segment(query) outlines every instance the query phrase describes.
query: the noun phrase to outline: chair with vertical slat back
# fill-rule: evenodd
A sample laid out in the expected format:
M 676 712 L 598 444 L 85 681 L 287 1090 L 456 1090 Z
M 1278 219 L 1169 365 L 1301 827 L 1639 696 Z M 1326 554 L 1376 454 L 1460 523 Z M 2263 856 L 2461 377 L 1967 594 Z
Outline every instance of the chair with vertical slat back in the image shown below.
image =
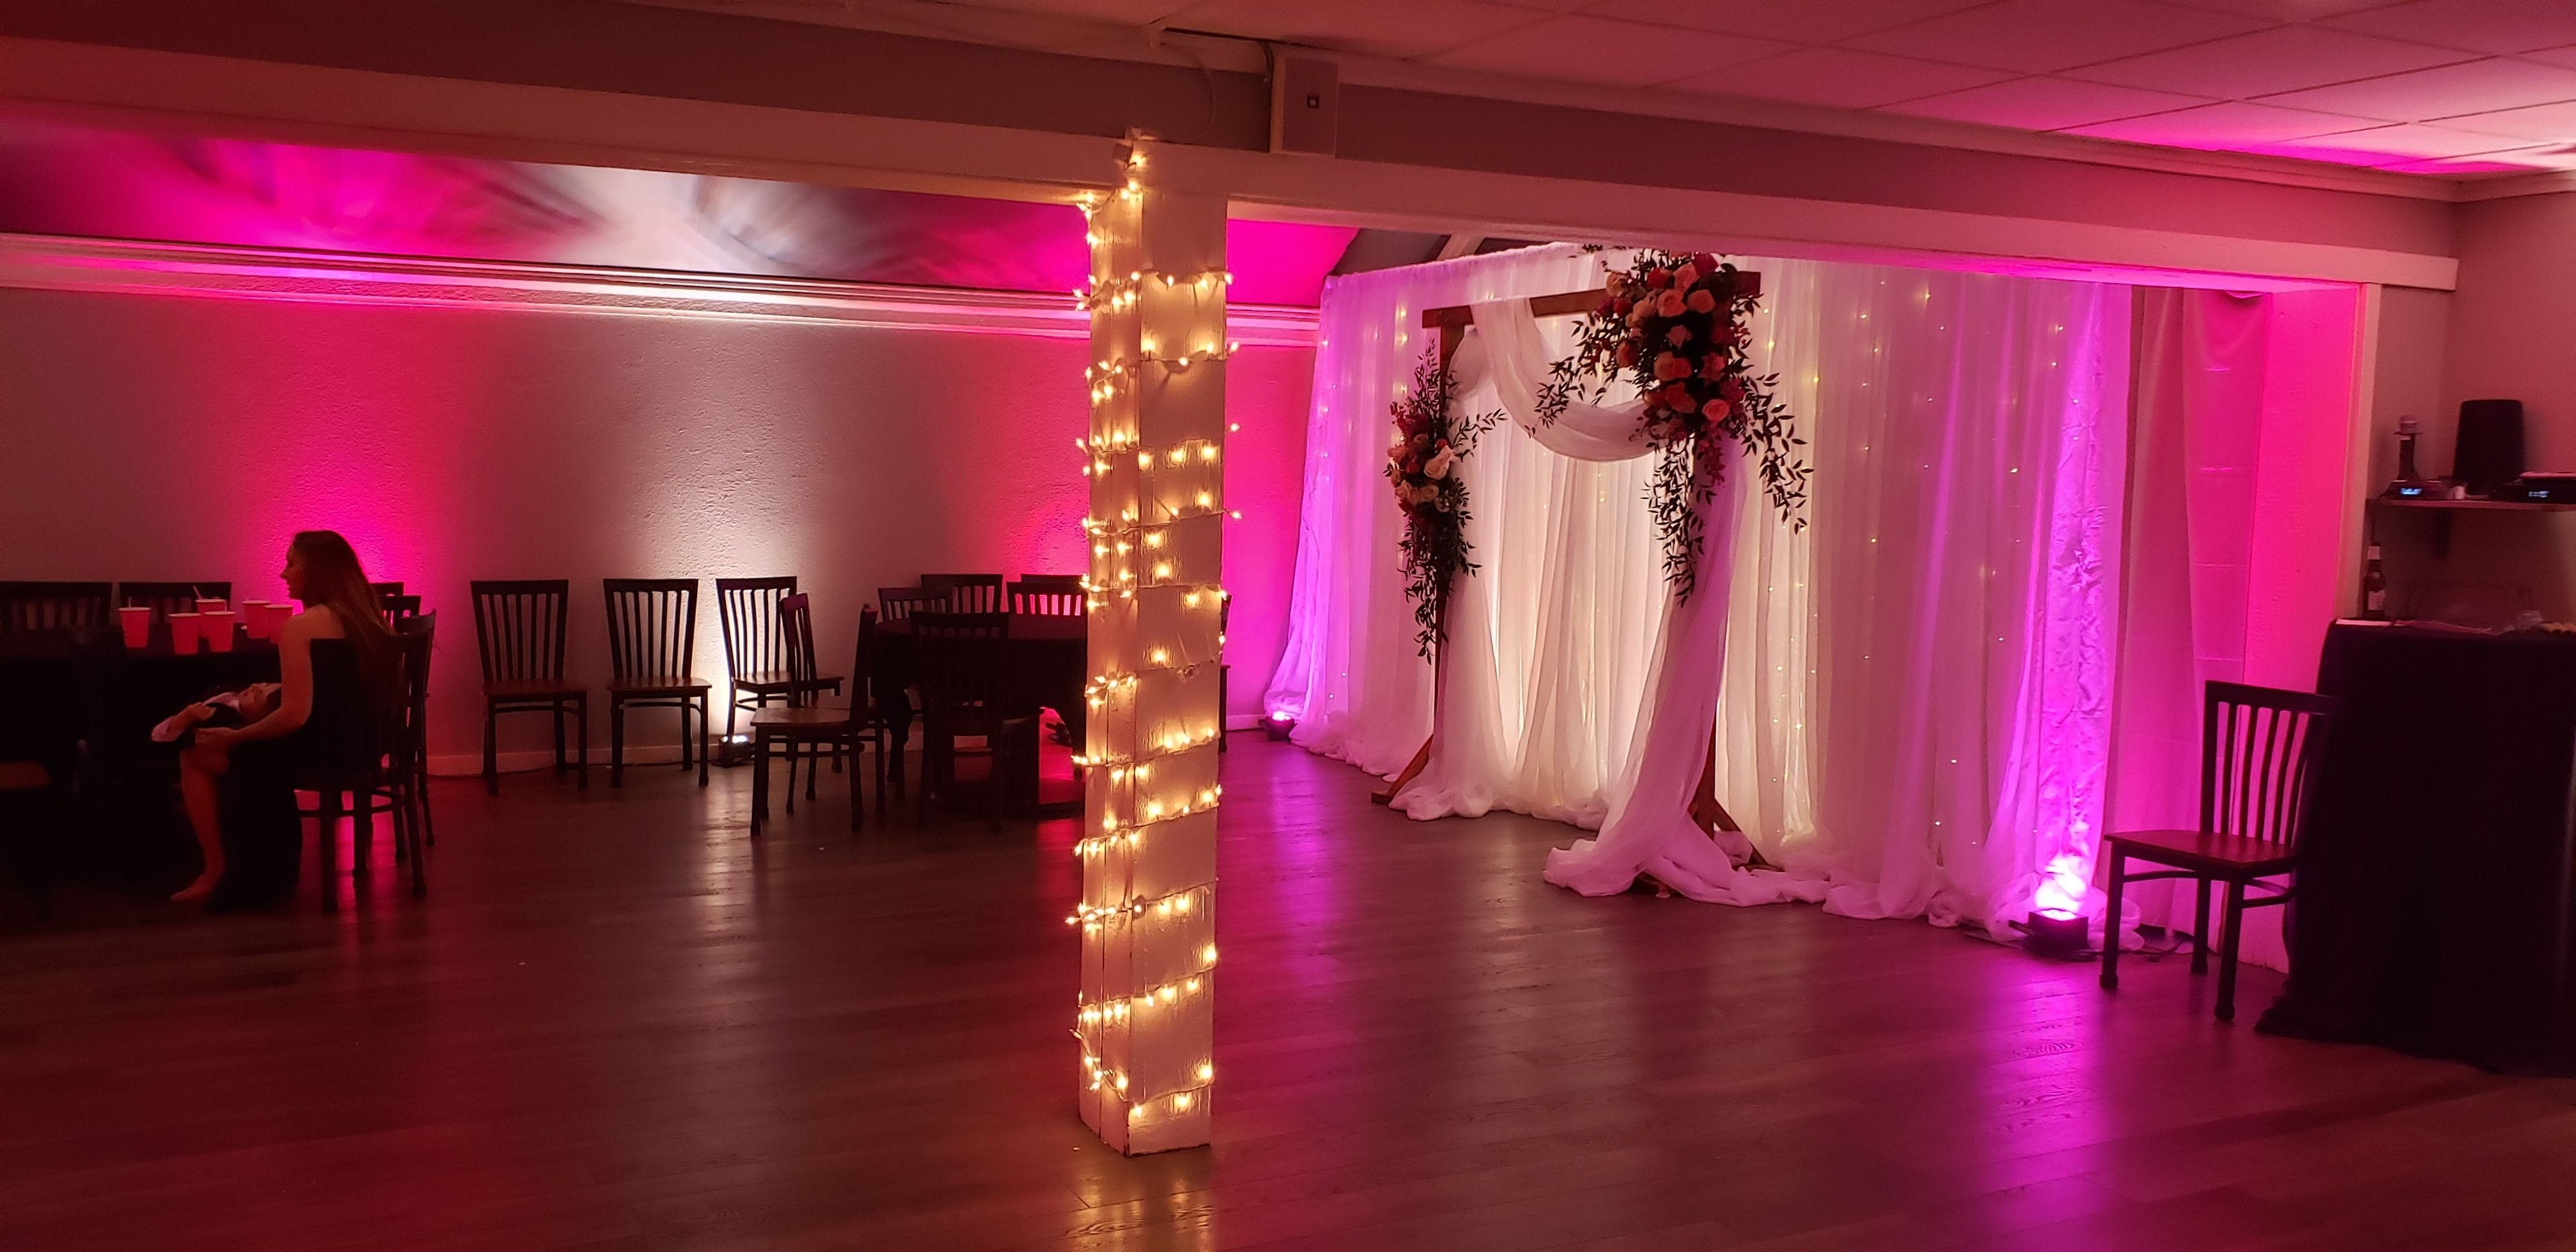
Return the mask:
M 1080 575 L 1024 575 L 1009 584 L 1008 612 L 1018 615 L 1081 617 L 1085 612 L 1086 596 Z
M 120 582 L 117 587 L 116 604 L 126 607 L 150 607 L 156 617 L 165 618 L 171 612 L 193 612 L 198 597 L 231 600 L 231 583 L 227 580 L 209 580 L 198 582 Z
M 556 773 L 567 770 L 564 724 L 568 709 L 575 719 L 579 786 L 587 787 L 587 686 L 563 676 L 569 599 L 569 580 L 474 581 L 471 585 L 486 707 L 483 744 L 484 777 L 488 793 L 498 793 L 497 722 L 502 713 L 549 712 L 554 718 Z
M 391 596 L 402 596 L 405 592 L 405 583 L 400 580 L 370 581 L 369 586 L 379 599 Z
M 924 754 L 921 818 L 925 821 L 932 794 L 951 801 L 958 756 L 988 757 L 988 797 L 996 826 L 1020 766 L 1034 779 L 1037 766 L 1039 713 L 1022 674 L 1016 672 L 1008 644 L 1010 618 L 1007 614 L 920 614 L 913 619 L 917 682 L 923 695 Z
M 427 894 L 425 845 L 428 841 L 429 810 L 426 762 L 426 709 L 437 619 L 435 612 L 407 617 L 394 624 L 394 641 L 401 667 L 401 704 L 387 720 L 382 769 L 370 794 L 358 806 L 358 822 L 365 823 L 373 812 L 386 812 L 392 820 L 396 863 L 410 863 L 412 892 L 416 897 Z M 353 838 L 353 868 L 364 863 L 366 839 L 362 833 Z M 326 901 L 337 893 L 326 890 Z
M 806 763 L 806 799 L 813 800 L 821 763 L 820 749 L 828 744 L 837 760 L 844 752 L 856 758 L 868 746 L 876 746 L 877 806 L 883 813 L 886 779 L 883 728 L 869 707 L 866 667 L 876 620 L 872 611 L 862 609 L 849 708 L 828 708 L 819 702 L 824 684 L 815 681 L 817 664 L 808 596 L 792 595 L 780 601 L 781 627 L 787 646 L 788 670 L 799 683 L 790 693 L 787 706 L 755 710 L 751 721 L 753 785 L 751 834 L 758 836 L 767 820 L 769 758 L 774 748 L 783 747 L 790 767 L 786 793 L 786 811 L 794 813 L 797 762 L 801 753 Z M 861 829 L 860 762 L 852 759 L 847 770 L 850 780 L 850 830 Z
M 711 683 L 693 675 L 699 580 L 692 578 L 674 579 L 607 579 L 603 581 L 612 672 L 607 689 L 611 727 L 611 786 L 622 786 L 625 711 L 631 707 L 676 709 L 679 716 L 679 766 L 685 771 L 695 762 L 701 787 L 708 783 L 706 753 Z M 696 718 L 696 736 L 690 732 L 692 712 Z
M 113 624 L 115 615 L 110 611 L 112 584 L 105 582 L 56 582 L 14 581 L 0 583 L 0 632 L 14 632 L 102 628 Z
M 423 615 L 421 596 L 396 594 L 378 594 L 379 606 L 390 628 L 401 629 L 404 623 Z
M 945 592 L 948 605 L 947 612 L 957 614 L 1006 612 L 1003 575 L 997 574 L 926 574 L 919 581 L 923 588 Z
M 2294 886 L 2271 887 L 2256 880 L 2294 871 L 2296 846 L 2334 704 L 2328 696 L 2212 681 L 2205 688 L 2199 831 L 2119 831 L 2104 836 L 2102 847 L 2109 864 L 2106 928 L 2100 982 L 2105 989 L 2117 988 L 2120 917 L 2127 882 L 2186 877 L 2195 881 L 2196 914 L 2191 969 L 2196 974 L 2207 972 L 2212 881 L 2228 885 L 2216 1017 L 2232 1021 L 2241 926 L 2245 909 L 2284 904 L 2292 899 Z M 2130 857 L 2173 868 L 2134 874 L 2125 869 Z M 2262 893 L 2248 900 L 2249 885 Z
M 945 611 L 948 599 L 945 589 L 921 587 L 879 587 L 878 592 L 880 619 L 885 622 L 906 620 L 918 613 L 935 613 Z
M 779 603 L 786 597 L 797 593 L 798 580 L 794 575 L 758 578 L 720 578 L 715 581 L 720 626 L 731 685 L 724 738 L 730 762 L 737 713 L 743 709 L 756 710 L 775 702 L 789 702 L 799 689 L 789 671 Z M 818 673 L 810 680 L 837 695 L 842 690 L 840 677 Z

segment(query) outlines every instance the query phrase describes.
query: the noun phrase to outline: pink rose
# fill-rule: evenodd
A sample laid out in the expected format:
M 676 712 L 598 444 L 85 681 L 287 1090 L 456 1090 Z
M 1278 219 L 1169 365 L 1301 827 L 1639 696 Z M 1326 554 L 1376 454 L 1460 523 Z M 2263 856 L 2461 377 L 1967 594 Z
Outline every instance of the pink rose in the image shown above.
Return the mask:
M 1724 399 L 1713 399 L 1708 402 L 1705 416 L 1712 421 L 1723 421 L 1732 413 L 1732 405 Z
M 1654 288 L 1666 288 L 1672 283 L 1673 275 L 1670 270 L 1659 267 L 1650 269 L 1646 277 L 1647 284 Z
M 1703 359 L 1699 373 L 1701 378 L 1711 381 L 1718 381 L 1726 377 L 1727 363 L 1723 355 L 1712 353 Z
M 1674 280 L 1677 287 L 1686 289 L 1695 285 L 1700 277 L 1700 271 L 1691 265 L 1686 264 L 1675 271 Z
M 1675 325 L 1668 330 L 1666 338 L 1668 343 L 1674 347 L 1679 347 L 1687 343 L 1691 337 L 1689 329 L 1685 326 Z
M 1691 368 L 1687 360 L 1674 354 L 1667 352 L 1658 354 L 1653 365 L 1653 375 L 1657 380 L 1669 381 L 1687 376 L 1690 372 Z
M 1620 343 L 1616 350 L 1616 359 L 1620 368 L 1632 368 L 1639 360 L 1639 347 L 1632 339 Z
M 1713 312 L 1716 306 L 1716 301 L 1712 293 L 1704 288 L 1691 290 L 1686 297 L 1686 304 L 1690 311 L 1705 314 Z
M 1658 316 L 1669 318 L 1681 316 L 1686 307 L 1685 295 L 1678 289 L 1666 288 L 1659 295 L 1655 311 Z
M 1668 390 L 1671 394 L 1669 401 L 1670 407 L 1679 412 L 1687 414 L 1697 412 L 1700 406 L 1697 399 L 1688 393 L 1685 388 L 1675 387 Z

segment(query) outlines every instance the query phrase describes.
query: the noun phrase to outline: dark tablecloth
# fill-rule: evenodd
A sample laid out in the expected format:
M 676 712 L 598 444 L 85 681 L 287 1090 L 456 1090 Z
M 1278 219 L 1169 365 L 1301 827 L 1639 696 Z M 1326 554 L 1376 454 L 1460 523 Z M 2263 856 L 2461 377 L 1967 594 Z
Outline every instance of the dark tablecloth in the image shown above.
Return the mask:
M 1008 642 L 1014 681 L 1020 684 L 1028 702 L 1055 709 L 1080 745 L 1086 708 L 1082 694 L 1087 680 L 1087 621 L 1085 617 L 1023 614 L 1012 617 Z M 908 727 L 914 713 L 904 692 L 915 684 L 912 623 L 909 619 L 881 623 L 871 678 L 873 692 L 890 723 L 900 728 Z
M 2496 637 L 2412 627 L 2339 624 L 2328 633 L 2318 689 L 2339 701 L 2297 858 L 2296 897 L 2287 919 L 2291 972 L 2283 995 L 2259 1022 L 2265 1032 L 2372 1043 L 2514 1073 L 2576 1074 L 2576 985 L 2571 985 L 2571 921 L 2576 921 L 2576 803 L 2576 638 L 2532 634 Z
M 73 848 L 136 880 L 155 881 L 173 855 L 189 852 L 169 834 L 174 807 L 175 752 L 149 742 L 150 727 L 188 703 L 215 692 L 278 678 L 277 653 L 271 644 L 239 638 L 232 652 L 179 655 L 169 650 L 166 630 L 157 628 L 151 647 L 128 650 L 116 630 L 0 633 L 0 755 L 41 759 L 60 777 L 74 779 Z

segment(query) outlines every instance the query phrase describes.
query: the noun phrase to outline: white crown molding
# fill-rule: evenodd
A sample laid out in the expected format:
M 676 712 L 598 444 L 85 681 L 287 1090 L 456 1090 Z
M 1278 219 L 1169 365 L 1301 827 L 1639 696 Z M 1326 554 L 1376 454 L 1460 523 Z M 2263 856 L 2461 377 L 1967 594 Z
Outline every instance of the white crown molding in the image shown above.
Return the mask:
M 861 327 L 1089 339 L 1089 317 L 1064 294 L 915 287 L 791 278 L 163 243 L 0 233 L 0 287 L 361 305 L 526 310 L 608 315 L 836 324 Z M 1228 338 L 1250 346 L 1310 347 L 1316 335 L 1316 310 L 1303 307 L 1241 304 L 1228 308 Z
M 2473 202 L 2529 196 L 2567 193 L 2576 190 L 2576 170 L 2535 172 L 2531 174 L 2483 180 L 2463 184 L 2462 201 Z

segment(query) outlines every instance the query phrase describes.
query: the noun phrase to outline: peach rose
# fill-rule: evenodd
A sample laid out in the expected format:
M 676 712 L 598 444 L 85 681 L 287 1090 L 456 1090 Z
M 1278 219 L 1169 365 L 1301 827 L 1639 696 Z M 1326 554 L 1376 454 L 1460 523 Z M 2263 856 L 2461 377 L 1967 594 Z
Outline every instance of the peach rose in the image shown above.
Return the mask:
M 1691 369 L 1687 360 L 1674 354 L 1667 352 L 1658 354 L 1653 365 L 1653 376 L 1659 380 L 1669 381 L 1687 376 Z
M 1685 326 L 1675 325 L 1668 330 L 1666 338 L 1669 345 L 1679 347 L 1687 343 L 1691 337 L 1689 329 Z
M 1616 358 L 1619 368 L 1632 368 L 1639 358 L 1639 346 L 1632 340 L 1620 342 L 1616 350 Z
M 1656 305 L 1656 314 L 1666 318 L 1679 317 L 1686 309 L 1686 298 L 1680 290 L 1667 288 L 1660 293 Z
M 1713 312 L 1716 306 L 1716 300 L 1711 292 L 1703 288 L 1690 291 L 1686 298 L 1687 307 L 1694 312 L 1705 314 Z
M 1694 265 L 1686 264 L 1676 270 L 1674 277 L 1676 286 L 1682 288 L 1688 288 L 1696 284 L 1700 276 L 1700 272 Z
M 1699 411 L 1699 402 L 1685 389 L 1676 387 L 1670 389 L 1671 395 L 1669 401 L 1670 407 L 1679 412 L 1687 414 Z
M 1701 378 L 1711 381 L 1719 381 L 1726 376 L 1727 362 L 1721 354 L 1712 353 L 1703 359 L 1699 374 Z

